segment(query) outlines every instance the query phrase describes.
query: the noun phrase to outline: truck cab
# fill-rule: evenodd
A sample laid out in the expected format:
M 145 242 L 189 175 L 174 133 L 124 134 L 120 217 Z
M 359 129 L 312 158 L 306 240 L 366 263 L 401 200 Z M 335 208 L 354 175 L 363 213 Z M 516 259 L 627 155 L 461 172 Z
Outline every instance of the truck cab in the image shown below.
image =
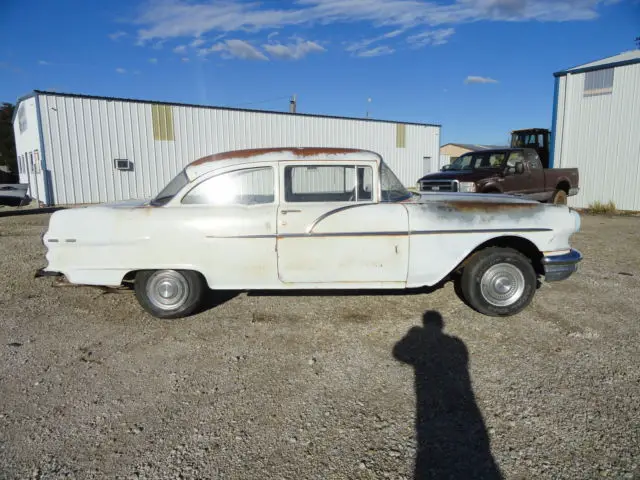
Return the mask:
M 534 128 L 530 129 L 515 130 L 511 132 L 511 148 L 530 148 L 535 149 L 540 159 L 543 168 L 549 168 L 550 162 L 550 130 L 541 128 Z

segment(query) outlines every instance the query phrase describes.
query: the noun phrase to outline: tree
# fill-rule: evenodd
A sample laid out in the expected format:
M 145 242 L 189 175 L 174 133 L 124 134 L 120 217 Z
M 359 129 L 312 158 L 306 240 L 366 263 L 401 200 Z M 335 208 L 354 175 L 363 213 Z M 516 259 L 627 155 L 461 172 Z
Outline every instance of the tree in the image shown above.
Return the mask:
M 8 167 L 12 173 L 17 174 L 18 170 L 17 165 L 17 159 L 15 145 L 14 133 L 12 121 L 15 105 L 8 103 L 3 103 L 0 107 L 0 165 Z

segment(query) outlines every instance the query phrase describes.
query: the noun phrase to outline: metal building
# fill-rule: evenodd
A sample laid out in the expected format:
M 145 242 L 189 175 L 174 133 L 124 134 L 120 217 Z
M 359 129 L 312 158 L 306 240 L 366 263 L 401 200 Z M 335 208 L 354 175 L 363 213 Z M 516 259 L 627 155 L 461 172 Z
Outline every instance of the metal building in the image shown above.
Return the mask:
M 618 209 L 640 211 L 640 50 L 634 50 L 555 73 L 555 90 L 550 157 L 555 168 L 578 167 L 580 175 L 580 191 L 578 195 L 569 198 L 569 204 L 584 209 L 597 200 L 604 203 L 613 201 Z
M 188 163 L 200 157 L 222 151 L 247 148 L 316 146 L 321 147 L 349 147 L 373 150 L 381 155 L 406 186 L 413 186 L 422 175 L 439 168 L 440 125 L 403 123 L 363 118 L 351 118 L 158 102 L 151 101 L 35 91 L 18 101 L 14 123 L 20 182 L 29 184 L 31 196 L 48 205 L 99 203 L 151 197 L 157 193 Z

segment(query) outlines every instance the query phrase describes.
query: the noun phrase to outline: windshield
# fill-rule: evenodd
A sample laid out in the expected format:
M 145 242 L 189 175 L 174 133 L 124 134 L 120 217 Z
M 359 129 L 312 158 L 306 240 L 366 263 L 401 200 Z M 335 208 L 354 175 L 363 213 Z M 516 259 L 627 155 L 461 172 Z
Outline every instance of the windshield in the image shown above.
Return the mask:
M 505 159 L 505 153 L 501 152 L 475 152 L 471 153 L 465 154 L 456 159 L 447 170 L 471 170 L 478 169 L 499 168 L 503 163 Z
M 183 169 L 179 174 L 170 181 L 166 186 L 150 203 L 154 206 L 160 206 L 164 205 L 170 201 L 188 182 L 188 178 Z
M 412 194 L 405 188 L 392 171 L 384 162 L 381 162 L 380 172 L 381 186 L 381 202 L 397 202 L 405 200 L 412 197 Z

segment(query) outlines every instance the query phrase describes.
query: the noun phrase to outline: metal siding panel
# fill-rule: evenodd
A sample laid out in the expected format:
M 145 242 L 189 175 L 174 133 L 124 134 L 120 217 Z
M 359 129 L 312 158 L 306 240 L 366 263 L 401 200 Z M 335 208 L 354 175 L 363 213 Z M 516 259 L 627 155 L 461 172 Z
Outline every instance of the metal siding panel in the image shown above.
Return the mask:
M 614 77 L 613 92 L 609 95 L 601 95 L 584 97 L 584 73 L 566 76 L 566 103 L 564 109 L 564 126 L 560 142 L 562 146 L 560 167 L 579 167 L 581 190 L 579 194 L 569 199 L 571 205 L 577 207 L 587 207 L 595 201 L 606 202 L 613 201 L 620 210 L 640 210 L 640 198 L 637 187 L 640 183 L 640 143 L 637 136 L 637 127 L 640 123 L 640 91 L 637 86 L 640 85 L 640 64 L 617 67 Z
M 176 173 L 188 163 L 202 156 L 226 150 L 257 147 L 299 146 L 353 147 L 376 151 L 382 156 L 406 186 L 412 186 L 423 173 L 423 157 L 431 157 L 434 169 L 439 167 L 440 127 L 405 125 L 405 148 L 396 148 L 397 124 L 316 117 L 301 117 L 253 112 L 243 112 L 192 107 L 173 107 L 173 115 L 175 141 L 157 141 L 153 139 L 153 117 L 151 104 L 133 103 L 103 99 L 94 99 L 85 104 L 81 114 L 71 103 L 82 99 L 51 96 L 45 102 L 61 104 L 57 113 L 46 109 L 47 129 L 45 144 L 54 170 L 55 198 L 58 204 L 73 203 L 80 198 L 94 202 L 115 201 L 133 197 L 147 197 L 157 194 Z M 127 158 L 134 161 L 134 172 L 122 172 L 114 170 L 113 163 L 114 158 Z M 56 113 L 60 119 L 57 123 L 51 113 Z M 84 129 L 80 133 L 78 123 L 84 123 Z M 85 158 L 85 164 L 81 165 L 79 158 Z M 84 146 L 78 149 L 77 142 Z M 76 159 L 70 163 L 69 157 Z

